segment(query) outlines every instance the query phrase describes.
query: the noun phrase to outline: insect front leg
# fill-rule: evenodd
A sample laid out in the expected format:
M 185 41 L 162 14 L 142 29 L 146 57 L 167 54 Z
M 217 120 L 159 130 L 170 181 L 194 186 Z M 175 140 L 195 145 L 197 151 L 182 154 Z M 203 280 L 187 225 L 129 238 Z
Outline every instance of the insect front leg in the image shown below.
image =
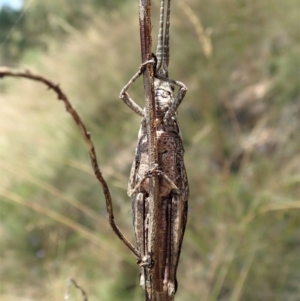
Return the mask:
M 127 91 L 132 84 L 142 75 L 145 69 L 148 64 L 154 64 L 155 62 L 153 59 L 151 60 L 149 60 L 140 65 L 138 72 L 132 77 L 129 81 L 122 89 L 119 96 L 127 106 L 133 110 L 133 111 L 139 115 L 139 116 L 144 117 L 144 110 L 133 100 L 132 100 L 127 92 Z

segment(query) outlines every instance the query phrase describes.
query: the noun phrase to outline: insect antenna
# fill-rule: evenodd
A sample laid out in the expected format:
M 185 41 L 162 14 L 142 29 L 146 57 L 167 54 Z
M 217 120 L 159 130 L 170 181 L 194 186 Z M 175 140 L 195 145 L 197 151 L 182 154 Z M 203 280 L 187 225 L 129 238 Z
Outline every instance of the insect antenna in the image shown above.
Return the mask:
M 168 0 L 167 5 L 166 25 L 165 29 L 164 40 L 163 58 L 162 65 L 163 72 L 165 73 L 165 76 L 168 76 L 169 56 L 170 58 L 169 47 L 169 42 L 170 34 L 169 36 L 170 24 L 171 6 L 171 0 Z
M 157 61 L 156 70 L 159 71 L 160 71 L 161 66 L 162 66 L 164 46 L 164 10 L 165 0 L 161 0 L 160 12 L 159 27 L 158 40 L 156 53 Z
M 167 0 L 167 12 L 165 17 L 165 0 L 161 0 L 160 11 L 159 29 L 158 38 L 158 42 L 156 54 L 157 58 L 157 64 L 156 69 L 159 74 L 163 76 L 168 76 L 169 54 L 169 36 L 170 26 L 171 4 L 171 0 Z

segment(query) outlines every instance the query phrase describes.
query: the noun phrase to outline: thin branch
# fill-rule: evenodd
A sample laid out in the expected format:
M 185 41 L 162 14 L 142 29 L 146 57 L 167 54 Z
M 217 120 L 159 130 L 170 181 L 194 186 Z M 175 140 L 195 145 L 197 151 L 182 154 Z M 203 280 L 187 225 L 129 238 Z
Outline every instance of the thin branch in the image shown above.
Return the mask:
M 103 177 L 98 164 L 94 145 L 91 138 L 91 134 L 87 130 L 78 113 L 73 107 L 67 97 L 58 84 L 56 84 L 42 76 L 33 73 L 27 70 L 23 72 L 19 71 L 13 71 L 8 68 L 0 68 L 0 79 L 6 77 L 11 77 L 24 78 L 39 82 L 45 84 L 48 88 L 53 90 L 57 95 L 58 99 L 64 102 L 66 110 L 72 117 L 79 129 L 88 147 L 89 154 L 92 167 L 95 175 L 102 187 L 103 193 L 106 201 L 107 215 L 108 220 L 111 227 L 115 233 L 119 238 L 130 250 L 137 258 L 140 258 L 140 255 L 138 251 L 127 239 L 120 230 L 116 224 L 114 220 L 113 208 L 111 195 L 109 189 L 105 180 Z
M 73 278 L 68 278 L 67 281 L 65 296 L 65 300 L 67 301 L 69 300 L 70 292 L 70 287 L 72 283 L 75 287 L 76 288 L 81 291 L 82 297 L 82 301 L 88 301 L 88 296 L 84 289 L 79 285 L 77 283 Z

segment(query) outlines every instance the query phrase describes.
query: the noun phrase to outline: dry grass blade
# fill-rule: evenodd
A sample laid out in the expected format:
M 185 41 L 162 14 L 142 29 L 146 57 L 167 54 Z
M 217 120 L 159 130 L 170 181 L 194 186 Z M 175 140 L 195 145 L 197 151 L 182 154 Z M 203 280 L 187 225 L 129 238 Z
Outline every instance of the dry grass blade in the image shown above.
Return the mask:
M 241 297 L 244 285 L 248 274 L 252 263 L 254 259 L 255 253 L 256 252 L 252 252 L 248 257 L 243 267 L 242 268 L 238 278 L 236 282 L 231 296 L 229 300 L 230 301 L 237 301 L 241 300 Z
M 204 53 L 206 57 L 211 57 L 213 51 L 213 47 L 211 41 L 209 37 L 205 32 L 202 25 L 199 15 L 197 16 L 188 4 L 183 1 L 179 1 L 178 4 L 182 10 L 186 15 L 188 19 L 191 22 L 195 29 L 199 40 L 203 48 Z
M 115 223 L 114 219 L 113 210 L 112 200 L 110 192 L 106 182 L 101 173 L 98 163 L 96 155 L 95 148 L 90 135 L 76 110 L 72 106 L 66 95 L 59 86 L 60 85 L 56 84 L 42 76 L 33 73 L 27 70 L 23 72 L 19 71 L 14 71 L 8 68 L 0 68 L 0 78 L 9 77 L 25 78 L 45 84 L 48 88 L 53 90 L 57 95 L 58 99 L 64 102 L 66 110 L 72 117 L 75 122 L 79 128 L 82 135 L 88 147 L 90 158 L 91 163 L 95 175 L 102 187 L 103 192 L 106 201 L 107 215 L 111 227 L 115 233 L 119 238 L 131 251 L 135 256 L 139 258 L 140 256 L 139 252 L 136 249 L 127 239 L 123 234 Z
M 20 167 L 19 166 L 15 172 L 11 165 L 4 162 L 0 163 L 1 170 L 5 170 L 8 173 L 14 174 L 14 175 L 19 177 L 26 181 L 35 185 L 41 189 L 46 191 L 57 198 L 67 203 L 98 222 L 99 222 L 99 215 L 94 211 L 87 206 L 83 204 L 78 200 L 64 193 L 54 186 L 42 180 L 32 176 Z M 104 225 L 104 220 L 100 222 L 102 227 Z
M 75 231 L 83 237 L 96 245 L 101 249 L 105 245 L 104 240 L 100 238 L 96 235 L 92 233 L 89 229 L 72 220 L 67 217 L 52 210 L 48 208 L 44 207 L 37 203 L 28 200 L 12 192 L 7 190 L 0 187 L 0 196 L 4 197 L 0 201 L 4 201 L 8 200 L 31 209 L 32 210 L 42 215 L 49 217 L 58 222 L 66 226 Z
M 243 222 L 246 224 L 252 221 L 257 217 L 260 215 L 262 215 L 273 211 L 290 210 L 300 209 L 300 201 L 298 200 L 294 200 L 296 201 L 291 201 L 284 203 L 271 203 L 263 206 L 255 212 L 253 214 L 252 212 L 250 213 L 245 217 Z

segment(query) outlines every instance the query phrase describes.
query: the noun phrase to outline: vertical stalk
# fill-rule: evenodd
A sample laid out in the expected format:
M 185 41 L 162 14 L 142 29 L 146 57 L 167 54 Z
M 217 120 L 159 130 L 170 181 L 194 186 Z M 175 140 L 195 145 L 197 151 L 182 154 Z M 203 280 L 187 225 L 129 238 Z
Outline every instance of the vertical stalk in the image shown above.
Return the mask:
M 154 265 L 150 268 L 147 268 L 149 273 L 149 278 L 146 282 L 146 301 L 156 301 L 155 293 L 156 289 L 157 270 L 156 266 L 158 250 L 157 251 L 158 245 L 156 242 L 157 232 L 158 231 L 157 222 L 159 219 L 158 202 L 159 182 L 158 177 L 155 175 L 150 178 L 149 195 L 149 225 L 148 234 L 148 253 L 153 261 Z M 145 111 L 147 131 L 149 164 L 149 171 L 156 167 L 158 163 L 157 140 L 156 134 L 155 115 L 154 79 L 153 69 L 153 65 L 148 64 L 143 75 L 144 82 L 145 102 Z M 139 20 L 140 30 L 141 50 L 142 62 L 144 62 L 151 59 L 152 40 L 151 35 L 151 0 L 139 0 Z

